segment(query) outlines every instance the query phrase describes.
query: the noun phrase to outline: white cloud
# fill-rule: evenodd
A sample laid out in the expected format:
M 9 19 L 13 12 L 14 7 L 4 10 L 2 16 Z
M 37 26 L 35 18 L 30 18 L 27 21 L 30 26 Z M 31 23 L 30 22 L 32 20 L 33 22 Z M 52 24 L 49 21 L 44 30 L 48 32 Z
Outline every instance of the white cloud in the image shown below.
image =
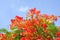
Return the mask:
M 20 7 L 19 11 L 22 12 L 27 12 L 29 8 L 30 7 L 25 6 L 21 6 L 23 7 Z

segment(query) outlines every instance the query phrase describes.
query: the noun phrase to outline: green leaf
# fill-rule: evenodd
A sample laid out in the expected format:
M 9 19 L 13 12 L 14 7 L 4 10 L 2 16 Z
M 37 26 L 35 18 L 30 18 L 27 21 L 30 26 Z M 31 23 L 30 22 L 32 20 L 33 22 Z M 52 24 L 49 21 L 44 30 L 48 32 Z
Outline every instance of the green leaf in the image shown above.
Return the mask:
M 56 34 L 56 33 L 58 30 L 56 26 L 52 24 L 49 24 L 47 28 L 48 30 L 54 34 Z
M 37 34 L 41 35 L 43 31 L 43 29 L 44 28 L 40 27 L 38 28 L 37 29 Z
M 3 33 L 7 33 L 8 32 L 5 28 L 1 28 L 3 29 L 0 29 L 0 32 Z
M 18 35 L 13 39 L 16 40 L 20 40 L 20 35 Z
M 11 28 L 11 30 L 17 30 L 19 28 L 17 26 L 13 26 L 15 27 Z
M 9 36 L 10 38 L 11 32 L 7 32 L 6 35 L 7 39 Z
M 11 32 L 10 32 L 4 28 L 0 29 L 1 34 L 2 33 L 5 33 L 7 38 L 11 35 Z
M 23 32 L 23 29 L 18 30 L 14 31 L 14 33 L 19 34 L 21 33 L 19 32 Z

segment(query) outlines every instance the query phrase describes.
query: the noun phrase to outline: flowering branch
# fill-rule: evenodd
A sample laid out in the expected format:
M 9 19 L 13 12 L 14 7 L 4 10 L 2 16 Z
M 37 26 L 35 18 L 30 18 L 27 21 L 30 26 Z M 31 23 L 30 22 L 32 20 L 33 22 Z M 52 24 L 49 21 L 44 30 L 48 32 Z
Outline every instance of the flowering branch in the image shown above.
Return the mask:
M 26 19 L 23 19 L 23 17 L 17 16 L 16 15 L 14 19 L 11 19 L 10 30 L 12 31 L 8 31 L 5 29 L 0 29 L 1 34 L 0 35 L 0 40 L 60 40 L 60 38 L 59 38 L 55 38 L 58 36 L 59 37 L 60 35 L 60 31 L 56 25 L 55 27 L 54 21 L 57 21 L 58 17 L 60 17 L 60 16 L 50 15 L 45 14 L 41 14 L 41 12 L 36 10 L 36 8 L 32 8 L 34 9 L 30 9 L 28 13 L 27 12 L 26 16 L 27 14 Z

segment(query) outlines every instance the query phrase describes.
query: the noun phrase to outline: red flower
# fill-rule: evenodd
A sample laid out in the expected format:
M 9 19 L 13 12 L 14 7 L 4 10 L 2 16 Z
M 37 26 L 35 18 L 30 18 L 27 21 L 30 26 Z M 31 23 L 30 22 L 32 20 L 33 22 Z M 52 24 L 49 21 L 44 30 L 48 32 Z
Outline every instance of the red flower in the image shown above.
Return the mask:
M 50 32 L 48 30 L 44 30 L 45 34 L 46 33 Z
M 23 37 L 19 40 L 31 40 L 29 38 Z
M 39 16 L 40 12 L 41 11 L 37 11 L 36 14 L 36 16 Z
M 27 30 L 30 34 L 32 34 L 37 31 L 36 30 L 35 28 L 31 28 Z
M 11 22 L 14 23 L 16 21 L 13 19 L 11 19 Z
M 51 39 L 48 35 L 47 40 L 51 40 Z
M 36 11 L 36 8 L 32 9 L 31 8 L 29 13 L 30 15 L 32 19 Z
M 17 21 L 20 21 L 24 18 L 22 17 L 17 16 L 15 17 Z
M 0 40 L 6 40 L 6 35 L 4 34 L 0 34 Z
M 43 23 L 42 26 L 45 30 L 47 26 L 47 24 Z
M 58 33 L 55 35 L 60 36 L 60 32 L 56 32 Z
M 60 40 L 60 38 L 56 38 L 55 40 Z
M 42 37 L 39 36 L 37 40 L 43 40 Z
M 35 25 L 39 26 L 39 20 L 37 19 L 35 19 L 33 20 L 34 24 Z
M 35 13 L 36 12 L 36 8 L 32 9 L 30 9 L 31 14 L 32 13 Z

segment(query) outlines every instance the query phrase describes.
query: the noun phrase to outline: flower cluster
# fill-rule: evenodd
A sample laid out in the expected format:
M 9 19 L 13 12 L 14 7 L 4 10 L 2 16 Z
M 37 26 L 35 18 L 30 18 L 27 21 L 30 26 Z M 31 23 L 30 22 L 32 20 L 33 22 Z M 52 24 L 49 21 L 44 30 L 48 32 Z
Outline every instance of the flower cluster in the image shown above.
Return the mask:
M 57 21 L 58 17 L 54 15 L 41 14 L 41 12 L 36 10 L 36 8 L 32 8 L 34 9 L 30 9 L 28 13 L 26 15 L 26 19 L 24 19 L 24 18 L 19 16 L 15 16 L 15 18 L 13 19 L 11 19 L 10 30 L 10 32 L 6 30 L 5 31 L 6 32 L 1 32 L 4 34 L 0 34 L 0 40 L 60 40 L 59 36 L 60 38 L 60 31 L 58 27 L 56 25 L 55 27 L 54 21 Z M 0 31 L 4 31 L 3 30 L 0 30 Z

